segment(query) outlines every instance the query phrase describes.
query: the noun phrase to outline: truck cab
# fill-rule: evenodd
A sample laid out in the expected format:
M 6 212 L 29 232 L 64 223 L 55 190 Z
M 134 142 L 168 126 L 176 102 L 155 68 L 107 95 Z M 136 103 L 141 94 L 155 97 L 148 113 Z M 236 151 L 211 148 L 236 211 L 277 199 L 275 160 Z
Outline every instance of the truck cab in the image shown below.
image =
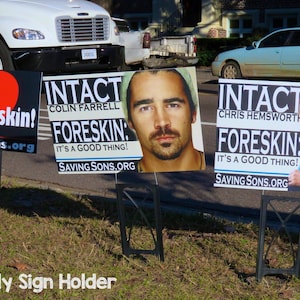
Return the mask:
M 39 0 L 0 0 L 0 70 L 23 70 L 38 71 L 48 74 L 65 74 L 77 72 L 95 72 L 103 70 L 120 70 L 124 64 L 125 59 L 124 48 L 120 40 L 120 36 L 115 23 L 107 11 L 97 4 L 83 0 L 53 0 L 49 1 Z

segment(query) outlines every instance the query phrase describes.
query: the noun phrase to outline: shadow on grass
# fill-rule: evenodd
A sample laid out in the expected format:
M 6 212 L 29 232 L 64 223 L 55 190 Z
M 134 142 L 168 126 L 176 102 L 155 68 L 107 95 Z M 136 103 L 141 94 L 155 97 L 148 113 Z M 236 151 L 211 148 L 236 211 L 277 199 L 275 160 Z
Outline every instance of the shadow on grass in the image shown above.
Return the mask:
M 0 207 L 13 214 L 29 217 L 52 217 L 81 218 L 79 217 L 105 219 L 113 223 L 119 221 L 116 199 L 106 198 L 97 196 L 69 194 L 65 194 L 49 189 L 43 189 L 31 187 L 2 187 L 0 190 Z M 169 229 L 190 230 L 208 232 L 218 232 L 223 231 L 224 227 L 221 221 L 213 218 L 207 218 L 202 214 L 190 215 L 162 210 L 162 214 L 163 226 Z M 153 199 L 146 199 L 146 203 L 139 198 L 137 201 L 151 225 L 155 224 L 155 219 L 152 207 L 153 203 Z M 133 216 L 137 214 L 136 209 L 130 202 L 126 207 L 126 213 L 128 220 L 133 220 Z M 136 226 L 146 226 L 142 219 L 137 217 L 131 225 Z
M 77 218 L 81 217 L 94 218 L 98 218 L 107 217 L 115 219 L 117 218 L 117 211 L 114 203 L 109 199 L 100 198 L 96 200 L 90 200 L 88 196 L 73 194 L 65 194 L 48 189 L 43 189 L 31 187 L 2 187 L 0 190 L 0 207 L 8 211 L 8 212 L 29 217 L 37 216 L 42 217 L 64 217 Z
M 235 222 L 249 222 L 258 224 L 260 211 L 258 209 L 246 207 L 237 207 L 212 201 L 207 201 L 209 198 L 213 200 L 215 191 L 212 184 L 214 177 L 208 178 L 209 174 L 198 172 L 184 172 L 182 173 L 172 173 L 158 174 L 159 180 L 163 177 L 163 184 L 159 185 L 159 191 L 160 203 L 162 210 L 162 218 L 163 226 L 172 229 L 187 229 L 208 232 L 215 232 L 222 230 L 223 226 L 219 219 L 226 219 Z M 65 217 L 76 218 L 80 217 L 95 218 L 105 218 L 113 223 L 119 221 L 116 198 L 110 198 L 99 196 L 65 193 L 61 193 L 51 189 L 43 189 L 25 186 L 23 187 L 14 187 L 9 184 L 0 189 L 0 207 L 14 214 L 27 216 L 54 217 Z M 119 178 L 121 183 L 135 184 L 136 183 L 148 185 L 156 183 L 152 174 L 140 174 L 133 173 L 129 174 L 121 174 Z M 153 198 L 144 198 L 138 191 L 134 191 L 132 195 L 138 205 L 146 212 L 151 220 L 153 213 Z M 269 217 L 272 225 L 276 227 L 280 226 L 280 222 L 274 212 L 269 212 Z M 130 219 L 135 210 L 133 203 L 127 199 L 128 214 Z M 290 223 L 293 227 L 300 222 L 298 214 L 290 218 Z M 284 213 L 280 215 L 284 219 L 289 215 Z M 195 184 L 199 186 L 199 192 L 194 189 Z M 140 225 L 139 220 L 137 223 L 132 225 Z M 210 164 L 210 158 L 207 163 Z

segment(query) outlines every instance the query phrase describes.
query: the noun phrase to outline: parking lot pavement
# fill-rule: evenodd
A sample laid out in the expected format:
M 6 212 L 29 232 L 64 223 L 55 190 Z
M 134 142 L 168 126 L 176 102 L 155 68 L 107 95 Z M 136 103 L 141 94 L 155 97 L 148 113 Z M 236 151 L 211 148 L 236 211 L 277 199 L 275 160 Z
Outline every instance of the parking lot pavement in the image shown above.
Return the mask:
M 200 84 L 206 83 L 210 83 L 217 82 L 218 78 L 218 77 L 212 75 L 211 71 L 211 67 L 200 66 L 196 68 L 197 83 Z

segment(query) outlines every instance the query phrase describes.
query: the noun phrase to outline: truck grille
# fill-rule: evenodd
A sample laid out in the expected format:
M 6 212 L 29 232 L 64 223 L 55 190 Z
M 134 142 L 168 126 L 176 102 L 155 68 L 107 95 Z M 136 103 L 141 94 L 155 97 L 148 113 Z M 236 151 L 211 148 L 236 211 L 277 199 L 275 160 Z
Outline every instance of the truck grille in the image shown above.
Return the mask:
M 109 17 L 97 16 L 94 18 L 85 18 L 75 19 L 68 17 L 63 17 L 57 18 L 56 23 L 57 32 L 58 38 L 60 42 L 71 42 L 94 41 L 106 41 L 109 37 Z

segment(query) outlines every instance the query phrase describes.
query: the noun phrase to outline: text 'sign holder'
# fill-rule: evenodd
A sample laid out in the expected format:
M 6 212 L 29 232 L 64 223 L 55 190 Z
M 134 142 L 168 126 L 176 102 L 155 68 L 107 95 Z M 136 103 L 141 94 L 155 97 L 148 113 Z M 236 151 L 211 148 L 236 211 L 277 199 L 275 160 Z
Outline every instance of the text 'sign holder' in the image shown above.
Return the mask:
M 159 192 L 159 187 L 156 173 L 154 173 L 154 178 L 155 182 L 153 184 L 139 183 L 120 183 L 119 181 L 118 174 L 115 175 L 115 182 L 117 194 L 117 205 L 119 217 L 121 237 L 122 249 L 123 255 L 127 256 L 132 255 L 137 255 L 150 254 L 155 255 L 162 261 L 164 261 L 164 253 L 162 237 L 162 223 Z M 149 234 L 145 238 L 142 245 L 137 244 L 134 240 L 134 225 L 141 221 L 141 225 L 147 227 Z M 129 215 L 126 213 L 129 209 L 134 211 Z M 143 211 L 142 206 L 147 209 L 147 214 Z M 149 210 L 154 214 L 148 215 Z M 140 232 L 136 234 L 140 236 Z M 152 199 L 154 201 L 148 201 Z
M 300 233 L 298 229 L 298 247 L 296 250 L 293 244 L 292 232 L 296 234 L 290 224 L 293 217 L 299 217 L 295 215 L 300 212 L 300 201 L 296 198 L 276 196 L 266 195 L 262 192 L 261 199 L 259 232 L 259 234 L 257 253 L 256 274 L 256 278 L 259 283 L 264 275 L 293 275 L 298 278 L 300 277 Z M 289 266 L 284 266 L 276 265 L 276 261 L 280 260 L 278 256 L 280 255 L 280 249 L 273 249 L 276 245 L 276 241 L 280 234 L 284 234 L 284 236 L 287 240 L 289 244 L 289 252 L 290 256 L 286 259 L 289 261 Z M 279 225 L 268 238 L 266 233 L 268 224 L 270 223 L 270 217 L 268 223 L 268 215 L 273 214 L 275 218 L 279 221 Z M 279 207 L 283 205 L 286 206 L 287 202 L 291 207 L 288 213 L 279 212 Z

